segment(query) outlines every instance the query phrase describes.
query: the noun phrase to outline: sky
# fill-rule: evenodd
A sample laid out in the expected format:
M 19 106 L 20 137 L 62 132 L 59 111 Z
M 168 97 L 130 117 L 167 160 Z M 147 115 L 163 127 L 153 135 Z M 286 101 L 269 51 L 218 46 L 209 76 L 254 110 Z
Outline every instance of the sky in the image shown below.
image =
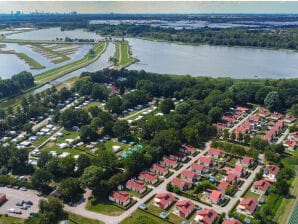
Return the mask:
M 79 13 L 151 13 L 298 13 L 298 1 L 294 2 L 278 1 L 280 2 L 274 1 L 275 2 L 267 1 L 258 2 L 230 1 L 213 2 L 207 1 L 162 1 L 115 1 L 4 1 L 0 0 L 0 13 L 8 13 L 19 10 L 28 13 L 36 11 L 67 13 L 72 11 L 76 11 Z

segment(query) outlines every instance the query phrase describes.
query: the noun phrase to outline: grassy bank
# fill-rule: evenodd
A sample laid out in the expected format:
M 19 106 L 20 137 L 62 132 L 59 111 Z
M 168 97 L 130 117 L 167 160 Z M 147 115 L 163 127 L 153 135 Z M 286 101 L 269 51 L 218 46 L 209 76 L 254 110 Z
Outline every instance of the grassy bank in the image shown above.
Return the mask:
M 52 57 L 54 58 L 51 62 L 55 64 L 57 64 L 61 63 L 70 59 L 71 58 L 64 54 L 59 52 L 60 51 L 54 51 L 53 49 L 45 47 L 40 44 L 36 44 L 31 46 L 38 52 L 47 57 Z M 57 58 L 58 56 L 58 60 Z
M 137 61 L 137 59 L 132 57 L 132 53 L 131 52 L 130 47 L 127 41 L 122 41 L 120 42 L 115 42 L 116 50 L 116 51 L 114 55 L 114 59 L 116 63 L 116 67 L 117 66 L 120 68 L 124 68 L 128 66 Z
M 31 40 L 13 39 L 7 39 L 2 37 L 2 39 L 0 36 L 0 43 L 10 43 L 27 44 L 91 44 L 95 42 L 78 42 L 62 41 L 44 40 Z
M 32 58 L 27 55 L 23 53 L 15 53 L 19 58 L 23 60 L 29 65 L 31 69 L 42 69 L 46 67 L 42 65 L 38 62 Z
M 10 216 L 1 215 L 0 218 L 0 224 L 23 224 L 24 222 L 24 220 L 22 219 Z
M 154 216 L 150 214 L 139 209 L 137 209 L 133 214 L 121 222 L 121 224 L 170 224 L 167 221 L 160 218 Z
M 72 213 L 68 212 L 68 223 L 71 224 L 102 224 L 103 222 L 97 220 L 86 218 L 82 216 Z

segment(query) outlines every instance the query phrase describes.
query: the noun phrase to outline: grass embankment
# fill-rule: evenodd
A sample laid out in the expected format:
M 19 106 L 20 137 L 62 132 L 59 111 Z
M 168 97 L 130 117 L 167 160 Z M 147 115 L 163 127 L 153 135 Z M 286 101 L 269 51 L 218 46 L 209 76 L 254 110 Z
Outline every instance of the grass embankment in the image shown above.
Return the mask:
M 132 215 L 121 222 L 121 224 L 169 224 L 169 222 L 160 218 L 154 216 L 139 209 L 137 209 Z
M 81 216 L 73 213 L 68 212 L 68 223 L 71 224 L 101 224 L 104 223 L 100 221 L 87 218 Z
M 125 211 L 119 207 L 118 207 L 112 203 L 112 202 L 107 199 L 100 199 L 92 198 L 92 199 L 88 201 L 86 208 L 88 210 L 104 214 L 112 216 L 117 216 L 123 213 Z
M 132 57 L 131 50 L 130 52 L 130 47 L 127 41 L 123 41 L 119 42 L 115 42 L 116 50 L 115 54 L 114 55 L 114 59 L 116 62 L 116 66 L 120 68 L 123 68 L 128 66 L 137 61 L 137 59 Z
M 45 40 L 29 40 L 15 39 L 11 39 L 1 38 L 0 36 L 0 43 L 10 43 L 27 44 L 92 44 L 95 42 L 77 42 L 63 41 Z
M 23 224 L 24 222 L 24 220 L 22 219 L 10 216 L 1 215 L 0 218 L 0 224 Z
M 92 55 L 88 52 L 83 58 L 79 60 L 63 66 L 53 69 L 35 76 L 35 81 L 38 86 L 40 86 L 50 81 L 54 80 L 63 76 L 67 74 L 68 73 L 72 72 L 88 65 L 97 60 L 106 49 L 108 44 L 106 43 L 97 43 L 93 48 L 93 49 L 95 53 L 96 54 Z

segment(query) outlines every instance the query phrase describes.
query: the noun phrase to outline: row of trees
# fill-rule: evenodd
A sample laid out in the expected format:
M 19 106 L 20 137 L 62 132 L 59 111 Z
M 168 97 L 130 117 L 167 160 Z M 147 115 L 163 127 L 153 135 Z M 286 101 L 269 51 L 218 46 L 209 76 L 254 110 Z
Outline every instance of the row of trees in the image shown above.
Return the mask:
M 1 80 L 1 77 L 0 80 L 0 99 L 12 96 L 22 91 L 34 86 L 34 79 L 31 73 L 23 71 L 15 75 L 14 75 L 9 79 L 7 79 Z

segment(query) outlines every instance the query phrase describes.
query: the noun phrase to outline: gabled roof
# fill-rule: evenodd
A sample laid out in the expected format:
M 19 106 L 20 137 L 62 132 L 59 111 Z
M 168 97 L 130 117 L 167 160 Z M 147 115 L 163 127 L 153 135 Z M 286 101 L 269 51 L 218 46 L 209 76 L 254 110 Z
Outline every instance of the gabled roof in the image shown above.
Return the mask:
M 189 166 L 192 168 L 196 170 L 203 171 L 201 170 L 207 169 L 208 169 L 208 168 L 200 164 L 194 163 L 193 163 Z
M 215 148 L 211 148 L 208 150 L 208 154 L 211 155 L 218 155 L 223 154 L 223 151 L 220 149 Z
M 242 222 L 236 219 L 231 219 L 229 220 L 225 220 L 221 223 L 224 224 L 242 224 Z
M 286 146 L 291 147 L 296 147 L 296 141 L 294 140 L 286 140 L 286 142 L 285 140 L 283 144 Z
M 217 188 L 219 189 L 217 190 L 227 190 L 228 186 L 229 188 L 229 183 L 224 181 L 220 182 L 220 183 Z
M 244 172 L 244 168 L 242 166 L 238 165 L 236 165 L 234 169 L 234 173 L 240 174 Z
M 114 191 L 111 193 L 111 197 L 115 198 L 116 200 L 121 202 L 124 203 L 129 200 L 129 193 L 128 193 L 124 191 Z
M 152 169 L 159 172 L 164 173 L 166 173 L 168 171 L 167 167 L 159 164 L 153 164 Z
M 172 166 L 177 164 L 177 161 L 173 159 L 171 159 L 167 157 L 163 157 L 163 161 L 165 164 L 172 165 Z
M 253 212 L 256 208 L 258 204 L 258 202 L 255 198 L 249 197 L 244 199 L 243 199 L 241 203 L 240 204 L 240 205 L 245 207 L 245 209 L 251 212 Z
M 233 181 L 237 180 L 237 175 L 235 173 L 231 172 L 230 172 L 227 177 L 227 181 L 229 182 L 233 182 Z
M 298 138 L 298 131 L 293 132 L 289 133 L 290 138 L 291 137 Z
M 198 215 L 203 217 L 203 220 L 200 220 L 205 224 L 212 224 L 216 218 L 218 214 L 217 213 L 214 209 L 204 209 L 197 212 Z
M 144 182 L 140 180 L 128 180 L 126 184 L 127 185 L 134 189 L 141 190 L 145 188 L 146 186 Z
M 183 170 L 182 173 L 183 176 L 187 178 L 192 179 L 196 177 L 197 175 L 197 174 L 191 171 L 187 170 Z
M 246 107 L 237 106 L 236 109 L 236 110 L 241 111 L 247 111 L 250 109 Z
M 241 161 L 242 164 L 249 165 L 252 161 L 254 159 L 250 158 L 252 157 L 244 156 Z
M 263 180 L 258 180 L 260 181 L 257 181 L 252 185 L 262 191 L 265 191 L 263 192 L 267 191 L 267 190 L 270 185 L 267 181 Z
M 279 172 L 280 168 L 278 166 L 274 165 L 270 165 L 266 167 L 266 171 L 270 173 L 271 174 L 275 175 Z
M 191 200 L 181 200 L 176 203 L 176 207 L 178 207 L 179 211 L 184 214 L 187 214 L 194 209 L 195 205 Z
M 223 195 L 220 191 L 216 190 L 211 190 L 210 199 L 216 201 L 217 201 L 221 198 L 222 198 Z
M 155 173 L 149 172 L 141 172 L 139 176 L 139 177 L 143 177 L 146 181 L 147 180 L 153 181 L 157 179 L 157 177 Z
M 195 151 L 195 147 L 192 146 L 187 144 L 183 144 L 182 147 L 183 148 L 188 151 L 190 152 L 194 152 Z
M 172 183 L 172 185 L 180 187 L 178 188 L 183 188 L 183 187 L 188 185 L 188 186 L 192 185 L 192 184 L 188 182 L 178 178 L 174 178 L 171 183 Z
M 199 161 L 203 163 L 210 164 L 214 161 L 210 158 L 205 156 L 201 156 L 200 158 L 199 156 Z
M 160 200 L 160 202 L 158 202 L 164 206 L 168 204 L 174 200 L 174 195 L 170 193 L 159 193 L 161 194 L 156 194 L 155 198 L 161 199 Z

